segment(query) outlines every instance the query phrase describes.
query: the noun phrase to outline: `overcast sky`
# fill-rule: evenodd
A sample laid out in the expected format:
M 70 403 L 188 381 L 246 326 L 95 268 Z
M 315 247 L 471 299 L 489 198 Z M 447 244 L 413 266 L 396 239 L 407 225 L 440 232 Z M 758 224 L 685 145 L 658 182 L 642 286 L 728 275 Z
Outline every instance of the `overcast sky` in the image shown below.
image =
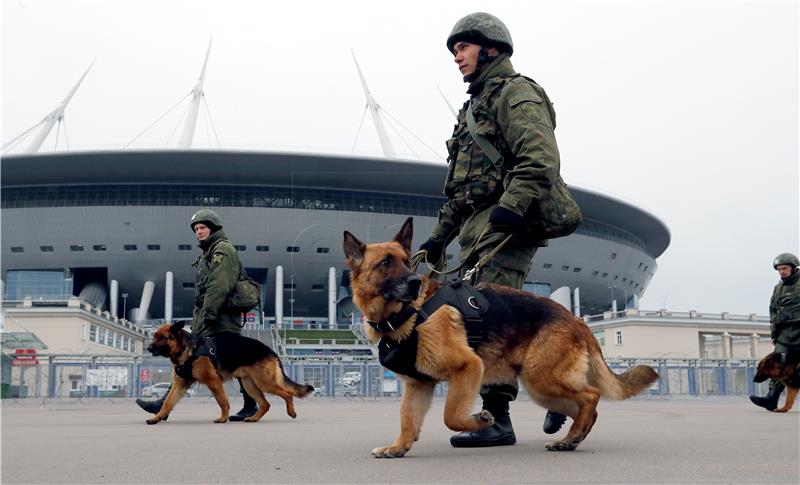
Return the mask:
M 444 42 L 456 20 L 469 12 L 488 10 L 506 22 L 515 43 L 514 68 L 538 81 L 556 104 L 563 177 L 568 183 L 612 195 L 650 211 L 668 225 L 673 238 L 641 303 L 641 308 L 766 314 L 773 285 L 778 278 L 770 263 L 779 252 L 799 252 L 798 167 L 798 2 L 661 1 L 597 2 L 557 1 L 337 1 L 257 2 L 221 1 L 2 1 L 2 126 L 4 143 L 37 123 L 60 102 L 95 58 L 96 62 L 66 111 L 66 129 L 70 149 L 175 147 L 185 102 L 131 143 L 138 134 L 182 99 L 196 83 L 209 40 L 214 36 L 204 88 L 211 117 L 201 111 L 194 146 L 218 146 L 208 120 L 213 120 L 222 148 L 275 149 L 351 153 L 380 156 L 381 150 L 369 113 L 356 140 L 365 100 L 351 54 L 353 48 L 372 92 L 408 144 L 392 133 L 395 150 L 403 157 L 441 163 L 454 120 L 438 89 L 457 110 L 466 98 L 464 85 Z M 42 150 L 53 150 L 56 140 L 53 132 Z M 67 149 L 62 129 L 56 149 Z

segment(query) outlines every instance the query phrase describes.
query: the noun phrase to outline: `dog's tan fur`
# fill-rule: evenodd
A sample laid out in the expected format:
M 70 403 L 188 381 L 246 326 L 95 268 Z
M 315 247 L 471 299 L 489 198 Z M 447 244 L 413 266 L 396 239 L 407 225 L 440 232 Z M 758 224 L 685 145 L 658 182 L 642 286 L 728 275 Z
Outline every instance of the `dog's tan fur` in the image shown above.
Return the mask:
M 240 378 L 246 392 L 256 400 L 258 407 L 257 413 L 243 420 L 247 422 L 255 422 L 261 419 L 271 407 L 263 393 L 275 394 L 285 400 L 287 414 L 294 419 L 297 415 L 293 403 L 293 397 L 304 397 L 314 389 L 310 386 L 297 384 L 285 375 L 278 357 L 267 347 L 256 342 L 258 353 L 251 358 L 252 364 L 239 366 L 234 369 L 217 368 L 207 356 L 198 357 L 192 364 L 191 373 L 192 380 L 186 380 L 173 371 L 172 386 L 159 412 L 151 418 L 146 420 L 147 424 L 154 424 L 167 419 L 171 411 L 183 396 L 188 388 L 196 381 L 206 385 L 219 405 L 221 413 L 214 423 L 223 423 L 228 422 L 230 407 L 222 382 L 235 378 Z M 156 331 L 149 349 L 155 354 L 170 358 L 174 366 L 183 365 L 192 355 L 195 350 L 188 333 L 182 330 L 182 324 L 165 324 Z M 221 357 L 223 352 L 242 351 L 218 346 L 217 351 Z M 234 338 L 246 339 L 238 336 Z
M 444 305 L 417 327 L 419 340 L 415 369 L 439 381 L 448 381 L 448 392 L 444 413 L 444 424 L 454 431 L 478 431 L 493 424 L 493 418 L 488 411 L 469 414 L 481 384 L 506 383 L 519 380 L 534 400 L 544 407 L 570 416 L 575 421 L 565 438 L 546 444 L 549 450 L 572 450 L 587 436 L 597 417 L 596 406 L 601 396 L 623 400 L 641 392 L 657 379 L 656 371 L 646 366 L 636 366 L 620 376 L 615 375 L 605 363 L 598 343 L 585 323 L 551 300 L 507 287 L 487 285 L 502 298 L 535 306 L 546 313 L 550 322 L 514 322 L 511 327 L 516 331 L 483 343 L 476 352 L 469 346 L 461 313 L 452 307 Z M 382 290 L 388 281 L 403 281 L 411 272 L 409 265 L 413 227 L 410 217 L 392 242 L 365 245 L 348 232 L 344 233 L 344 251 L 350 268 L 354 302 L 363 313 L 366 320 L 380 321 L 401 310 L 404 301 L 387 300 Z M 424 417 L 431 404 L 435 382 L 425 382 L 402 376 L 405 382 L 401 405 L 401 433 L 391 445 L 372 449 L 375 457 L 402 457 L 418 438 Z M 419 308 L 442 284 L 423 277 L 419 293 L 408 297 L 414 307 Z M 394 340 L 404 340 L 413 331 L 414 316 L 387 335 Z M 376 343 L 382 335 L 365 322 L 365 333 Z
M 757 371 L 754 377 L 754 382 L 762 382 L 768 379 L 775 379 L 780 381 L 786 386 L 787 392 L 786 400 L 783 407 L 773 410 L 777 413 L 786 413 L 792 408 L 800 387 L 792 385 L 796 381 L 790 380 L 790 376 L 797 373 L 800 366 L 800 362 L 794 357 L 789 365 L 781 363 L 781 354 L 777 352 L 773 352 L 764 357 L 757 365 Z

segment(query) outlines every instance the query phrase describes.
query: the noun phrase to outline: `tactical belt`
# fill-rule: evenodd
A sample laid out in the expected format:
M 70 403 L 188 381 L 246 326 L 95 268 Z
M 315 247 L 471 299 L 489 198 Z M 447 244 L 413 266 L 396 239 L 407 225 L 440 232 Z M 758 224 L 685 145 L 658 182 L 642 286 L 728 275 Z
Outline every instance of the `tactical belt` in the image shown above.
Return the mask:
M 377 322 L 367 321 L 374 329 L 384 335 L 378 343 L 379 359 L 384 367 L 397 373 L 422 381 L 431 381 L 435 379 L 418 371 L 415 366 L 419 336 L 416 327 L 427 320 L 437 309 L 444 305 L 449 305 L 457 309 L 462 315 L 469 345 L 476 350 L 486 338 L 488 329 L 483 320 L 483 315 L 489 310 L 489 302 L 480 292 L 471 285 L 458 281 L 442 287 L 418 310 L 410 306 L 384 320 Z M 385 335 L 393 331 L 416 313 L 413 331 L 407 338 L 399 342 Z
M 217 360 L 217 355 L 216 346 L 212 337 L 206 337 L 192 336 L 195 346 L 194 350 L 191 355 L 182 365 L 178 365 L 174 368 L 176 375 L 187 381 L 192 381 L 196 380 L 192 376 L 192 367 L 194 362 L 201 357 L 208 357 L 216 368 Z

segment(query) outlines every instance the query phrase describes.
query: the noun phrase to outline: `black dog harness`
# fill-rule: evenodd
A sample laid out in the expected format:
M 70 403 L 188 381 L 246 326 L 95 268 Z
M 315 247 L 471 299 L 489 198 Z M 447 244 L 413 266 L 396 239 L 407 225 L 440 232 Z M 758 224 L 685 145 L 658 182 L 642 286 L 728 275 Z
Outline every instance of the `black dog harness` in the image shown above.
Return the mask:
M 192 377 L 192 367 L 194 362 L 201 357 L 208 357 L 216 367 L 217 361 L 217 355 L 216 346 L 212 337 L 191 336 L 194 346 L 194 350 L 188 359 L 181 365 L 176 365 L 174 369 L 176 374 L 184 380 L 192 381 L 196 380 Z
M 489 308 L 489 301 L 474 286 L 458 281 L 442 287 L 418 310 L 409 305 L 399 312 L 390 316 L 386 319 L 377 322 L 366 320 L 374 329 L 383 335 L 378 344 L 379 360 L 384 367 L 397 373 L 422 381 L 431 381 L 435 379 L 418 371 L 415 366 L 419 336 L 416 327 L 427 320 L 439 308 L 444 305 L 449 305 L 457 309 L 462 314 L 469 344 L 475 351 L 486 338 L 488 329 L 482 318 Z M 407 338 L 399 342 L 386 336 L 414 315 L 417 315 L 412 332 Z

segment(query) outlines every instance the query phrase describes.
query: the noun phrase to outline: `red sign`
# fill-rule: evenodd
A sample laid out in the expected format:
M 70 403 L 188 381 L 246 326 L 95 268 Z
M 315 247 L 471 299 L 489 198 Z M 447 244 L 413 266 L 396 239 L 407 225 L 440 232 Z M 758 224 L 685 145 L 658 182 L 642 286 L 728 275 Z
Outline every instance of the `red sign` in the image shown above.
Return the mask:
M 13 361 L 12 360 L 12 365 L 17 366 L 23 366 L 38 365 L 39 363 L 37 358 L 35 349 L 15 349 L 15 357 Z
M 143 382 L 150 382 L 150 369 L 141 369 L 140 376 L 140 380 Z

